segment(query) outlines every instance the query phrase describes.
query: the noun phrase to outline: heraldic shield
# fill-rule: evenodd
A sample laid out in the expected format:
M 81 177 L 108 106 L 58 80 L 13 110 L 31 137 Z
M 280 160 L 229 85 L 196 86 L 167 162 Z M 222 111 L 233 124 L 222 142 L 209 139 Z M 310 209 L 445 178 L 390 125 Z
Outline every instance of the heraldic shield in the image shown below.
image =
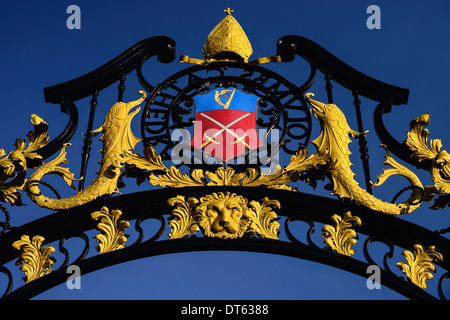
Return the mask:
M 258 100 L 257 96 L 245 93 L 236 88 L 219 88 L 202 95 L 198 95 L 194 97 L 195 109 L 195 121 L 193 137 L 190 144 L 193 148 L 203 149 L 204 152 L 210 155 L 226 161 L 244 154 L 247 150 L 259 148 L 262 144 L 258 137 L 256 125 L 256 113 Z

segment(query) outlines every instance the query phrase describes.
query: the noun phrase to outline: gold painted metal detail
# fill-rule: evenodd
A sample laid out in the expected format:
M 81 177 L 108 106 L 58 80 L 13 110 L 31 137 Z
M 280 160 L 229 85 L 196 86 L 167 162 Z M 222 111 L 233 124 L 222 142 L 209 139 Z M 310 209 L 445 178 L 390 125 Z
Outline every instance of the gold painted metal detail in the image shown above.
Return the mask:
M 20 240 L 15 241 L 12 245 L 15 249 L 20 251 L 20 258 L 16 261 L 16 265 L 21 265 L 20 270 L 25 272 L 25 276 L 21 278 L 27 283 L 52 272 L 51 266 L 56 261 L 54 257 L 50 257 L 51 253 L 55 252 L 55 249 L 50 245 L 41 248 L 42 244 L 45 239 L 39 235 L 34 236 L 30 241 L 29 235 L 22 235 Z
M 265 238 L 278 240 L 279 229 L 280 225 L 276 220 L 278 219 L 277 214 L 272 210 L 281 208 L 280 202 L 277 200 L 271 200 L 267 197 L 265 197 L 261 200 L 262 204 L 254 200 L 249 203 L 250 208 L 254 210 L 248 210 L 247 214 L 250 218 L 251 223 L 248 229 L 247 233 L 255 234 L 260 236 L 261 238 Z
M 169 238 L 174 239 L 182 238 L 187 236 L 200 230 L 199 227 L 194 219 L 191 214 L 194 207 L 199 201 L 193 197 L 189 197 L 186 202 L 185 197 L 181 196 L 176 196 L 168 200 L 168 206 L 174 207 L 171 212 L 171 216 L 169 221 L 169 225 L 171 228 L 171 233 L 169 233 Z
M 426 281 L 434 277 L 431 272 L 435 272 L 435 267 L 432 261 L 443 261 L 443 255 L 435 250 L 435 246 L 430 246 L 425 250 L 423 246 L 419 244 L 413 246 L 414 253 L 409 250 L 405 250 L 402 254 L 406 257 L 407 262 L 399 262 L 396 264 L 400 269 L 411 281 L 413 283 L 423 289 L 425 289 L 429 286 L 426 283 Z
M 266 187 L 296 191 L 297 189 L 286 184 L 297 181 L 302 173 L 327 163 L 327 157 L 315 153 L 308 157 L 308 153 L 305 147 L 301 146 L 295 155 L 291 157 L 290 163 L 284 168 L 278 165 L 269 173 L 260 173 L 256 168 L 248 168 L 245 172 L 237 173 L 232 167 L 219 167 L 215 172 L 205 171 L 201 169 L 196 169 L 189 173 L 182 174 L 176 167 L 172 166 L 168 168 L 164 166 L 159 155 L 156 155 L 153 148 L 150 144 L 144 152 L 145 158 L 137 156 L 127 162 L 141 169 L 151 171 L 160 171 L 164 173 L 156 175 L 152 172 L 148 175 L 149 182 L 153 185 L 159 185 L 163 187 L 209 186 L 243 186 L 247 187 L 266 186 Z
M 14 205 L 22 205 L 21 195 L 18 191 L 23 191 L 27 180 L 25 179 L 27 171 L 27 159 L 43 159 L 36 151 L 47 144 L 49 139 L 48 131 L 48 125 L 43 119 L 38 116 L 33 114 L 31 117 L 31 121 L 34 126 L 34 132 L 30 131 L 27 135 L 28 143 L 28 147 L 25 148 L 27 142 L 23 139 L 16 139 L 14 146 L 15 150 L 6 155 L 4 149 L 0 149 L 0 202 L 9 202 Z
M 429 131 L 423 128 L 430 123 L 430 114 L 426 113 L 416 118 L 410 122 L 410 132 L 407 133 L 407 140 L 403 143 L 413 152 L 411 158 L 417 159 L 420 162 L 426 159 L 431 160 L 431 164 L 430 171 L 434 186 L 425 186 L 425 200 L 431 202 L 434 196 L 440 194 L 440 196 L 436 198 L 431 208 L 434 209 L 445 208 L 446 206 L 450 206 L 450 154 L 445 150 L 441 150 L 442 146 L 442 143 L 440 139 L 431 139 L 428 146 Z
M 312 142 L 317 148 L 317 152 L 309 156 L 305 146 L 300 146 L 296 154 L 292 156 L 288 165 L 283 168 L 277 164 L 270 173 L 263 173 L 255 168 L 249 168 L 244 172 L 237 172 L 231 167 L 220 167 L 214 172 L 196 169 L 189 173 L 182 173 L 174 166 L 166 167 L 150 144 L 144 150 L 144 156 L 132 152 L 139 139 L 133 135 L 130 124 L 140 107 L 131 112 L 132 109 L 142 103 L 146 97 L 145 92 L 139 91 L 144 97 L 128 103 L 118 102 L 110 109 L 102 126 L 93 132 L 97 134 L 103 132 L 101 139 L 103 143 L 101 165 L 92 184 L 74 196 L 64 199 L 49 199 L 40 193 L 39 182 L 43 176 L 51 173 L 60 175 L 68 185 L 73 186 L 74 176 L 68 169 L 59 166 L 67 161 L 65 147 L 70 144 L 64 145 L 58 157 L 38 168 L 31 176 L 28 188 L 30 198 L 40 206 L 55 210 L 71 208 L 91 201 L 103 195 L 118 192 L 117 184 L 126 163 L 143 171 L 151 184 L 167 187 L 206 186 L 237 186 L 254 187 L 259 186 L 296 191 L 296 188 L 288 185 L 301 179 L 315 187 L 315 179 L 308 176 L 309 172 L 320 168 L 330 176 L 334 187 L 333 194 L 341 198 L 347 198 L 360 205 L 392 215 L 397 215 L 411 212 L 419 207 L 422 199 L 422 184 L 413 172 L 395 161 L 386 149 L 386 163 L 393 168 L 383 170 L 374 186 L 378 186 L 385 182 L 387 178 L 393 175 L 400 175 L 408 179 L 414 188 L 410 199 L 398 204 L 387 203 L 375 197 L 360 187 L 351 170 L 349 136 L 356 137 L 360 134 L 350 128 L 342 111 L 335 104 L 325 104 L 312 99 L 313 93 L 306 93 L 305 98 L 313 106 L 312 113 L 321 123 L 321 134 Z M 438 192 L 444 193 L 449 191 L 448 182 L 449 169 L 448 154 L 444 151 L 440 151 L 440 143 L 432 139 L 433 147 L 427 151 L 428 157 L 434 156 L 432 173 L 436 186 L 426 188 L 426 192 L 429 197 Z M 46 134 L 35 134 L 36 138 L 30 138 L 30 146 L 42 145 Z M 419 136 L 423 126 L 417 125 L 409 136 L 409 140 L 414 140 L 414 135 Z M 33 156 L 34 147 L 29 147 L 26 154 Z M 426 145 L 426 137 L 414 145 Z M 12 195 L 20 189 L 9 192 L 9 199 L 15 199 Z M 46 132 L 46 124 L 39 132 Z M 445 196 L 437 199 L 445 203 Z M 23 151 L 22 142 L 17 149 Z
M 237 173 L 231 167 L 222 167 L 213 172 L 196 169 L 189 173 L 182 174 L 176 167 L 165 167 L 159 155 L 157 155 L 150 144 L 144 151 L 145 158 L 135 155 L 127 161 L 140 169 L 151 171 L 148 176 L 149 182 L 153 185 L 159 185 L 163 187 L 206 186 L 244 186 L 248 187 L 261 186 L 297 191 L 297 189 L 287 184 L 301 179 L 315 187 L 315 181 L 304 175 L 311 171 L 320 168 L 325 170 L 333 182 L 333 194 L 341 198 L 347 198 L 360 205 L 391 215 L 397 215 L 409 213 L 417 209 L 421 204 L 423 187 L 421 182 L 413 172 L 393 159 L 387 149 L 385 156 L 385 164 L 391 167 L 383 170 L 374 186 L 381 186 L 390 176 L 397 175 L 405 177 L 414 188 L 409 199 L 401 203 L 389 203 L 375 197 L 359 186 L 351 169 L 349 144 L 351 143 L 350 136 L 356 138 L 362 133 L 352 130 L 348 124 L 344 114 L 335 104 L 326 104 L 312 99 L 313 93 L 307 93 L 305 97 L 309 104 L 313 107 L 311 111 L 321 124 L 321 132 L 318 138 L 312 141 L 318 151 L 309 156 L 305 147 L 301 145 L 295 155 L 291 157 L 290 163 L 284 168 L 278 165 L 268 174 L 261 173 L 256 168 L 249 168 L 244 172 Z M 441 178 L 446 173 L 443 160 L 439 166 Z M 440 177 L 435 176 L 437 182 Z M 441 155 L 447 154 L 441 151 Z
M 174 206 L 171 213 L 171 220 L 169 224 L 172 228 L 169 238 L 174 239 L 188 236 L 192 233 L 201 230 L 206 237 L 210 237 L 226 239 L 234 239 L 253 235 L 257 235 L 261 238 L 278 239 L 278 232 L 279 225 L 276 214 L 273 210 L 280 207 L 279 201 L 270 199 L 266 197 L 260 202 L 254 201 L 250 201 L 242 196 L 228 192 L 224 193 L 220 192 L 207 195 L 198 199 L 191 197 L 186 201 L 183 196 L 174 197 L 168 200 L 169 205 Z
M 237 89 L 235 87 L 233 90 L 229 89 L 219 90 L 215 92 L 215 94 L 214 98 L 215 102 L 222 106 L 224 109 L 228 109 L 231 102 Z M 231 93 L 225 104 L 221 101 L 220 96 L 221 96 L 228 93 L 228 92 L 232 92 Z
M 330 173 L 334 187 L 333 194 L 341 198 L 347 198 L 360 205 L 392 215 L 398 215 L 412 212 L 420 206 L 422 197 L 422 184 L 416 175 L 410 170 L 393 159 L 387 150 L 385 156 L 386 160 L 385 164 L 392 166 L 392 168 L 383 170 L 383 173 L 378 176 L 378 182 L 372 185 L 377 186 L 382 184 L 387 178 L 393 175 L 400 175 L 406 178 L 414 188 L 411 197 L 403 203 L 395 204 L 385 202 L 375 197 L 360 187 L 358 183 L 354 178 L 354 174 L 351 169 L 352 164 L 349 157 L 351 153 L 349 147 L 350 140 L 349 136 L 356 138 L 362 133 L 352 130 L 348 124 L 344 114 L 335 104 L 326 104 L 312 99 L 313 93 L 308 93 L 304 96 L 308 102 L 313 108 L 311 111 L 321 124 L 321 132 L 318 138 L 311 142 L 317 147 L 319 155 L 324 158 L 328 157 L 329 159 L 327 171 Z
M 94 220 L 99 220 L 99 222 L 96 229 L 102 232 L 98 234 L 94 237 L 99 243 L 99 245 L 95 247 L 100 254 L 117 250 L 127 247 L 124 243 L 127 241 L 127 235 L 123 234 L 123 233 L 130 225 L 127 220 L 118 220 L 123 213 L 119 210 L 112 210 L 110 211 L 107 207 L 103 206 L 100 211 L 93 212 L 90 217 Z
M 200 65 L 205 65 L 213 62 L 222 61 L 240 61 L 253 66 L 264 63 L 273 62 L 280 62 L 281 58 L 279 55 L 267 57 L 259 58 L 250 62 L 248 61 L 253 52 L 251 44 L 246 34 L 236 19 L 230 13 L 235 11 L 228 8 L 227 10 L 223 10 L 228 14 L 214 28 L 207 37 L 202 50 L 205 60 L 195 58 L 191 58 L 185 55 L 181 55 L 179 61 L 183 63 L 190 63 Z
M 339 215 L 335 214 L 331 217 L 332 225 L 325 225 L 322 230 L 323 232 L 321 236 L 325 238 L 324 242 L 326 245 L 325 250 L 334 251 L 337 253 L 349 256 L 353 255 L 356 251 L 351 247 L 356 244 L 357 240 L 357 235 L 355 230 L 351 228 L 355 226 L 361 227 L 361 219 L 356 216 L 352 216 L 351 212 L 349 211 L 344 213 L 342 217 Z
M 135 146 L 140 140 L 132 133 L 130 125 L 133 118 L 139 111 L 139 107 L 130 113 L 130 110 L 142 103 L 146 99 L 146 94 L 143 90 L 138 92 L 143 96 L 138 100 L 126 103 L 122 102 L 118 102 L 112 106 L 108 113 L 104 122 L 99 128 L 93 131 L 94 135 L 104 133 L 100 139 L 103 143 L 103 148 L 99 151 L 103 154 L 100 163 L 101 167 L 97 172 L 97 176 L 90 186 L 73 196 L 65 199 L 51 199 L 42 195 L 38 186 L 41 179 L 46 175 L 51 173 L 61 176 L 68 185 L 73 187 L 74 175 L 66 168 L 60 167 L 60 165 L 67 162 L 65 147 L 71 144 L 65 144 L 57 158 L 39 167 L 30 177 L 31 182 L 28 186 L 30 199 L 42 207 L 57 210 L 71 208 L 91 201 L 101 196 L 119 192 L 117 186 L 118 181 L 125 163 L 134 156 L 132 152 Z
M 249 40 L 243 29 L 237 21 L 231 14 L 230 10 L 228 8 L 226 17 L 214 28 L 208 36 L 202 50 L 205 58 L 208 62 L 220 53 L 229 52 L 234 53 L 241 57 L 246 63 L 253 52 L 253 51 Z

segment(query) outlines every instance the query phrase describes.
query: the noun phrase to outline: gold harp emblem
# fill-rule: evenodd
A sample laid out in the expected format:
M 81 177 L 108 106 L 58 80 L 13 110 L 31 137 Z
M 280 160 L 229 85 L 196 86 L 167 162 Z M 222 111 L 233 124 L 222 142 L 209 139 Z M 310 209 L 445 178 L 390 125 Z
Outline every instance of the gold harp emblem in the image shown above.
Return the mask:
M 235 87 L 233 90 L 220 90 L 215 92 L 214 100 L 225 109 L 228 109 L 234 96 L 236 89 Z M 224 95 L 225 94 L 229 92 L 231 92 L 231 93 L 225 104 L 220 100 L 220 96 Z

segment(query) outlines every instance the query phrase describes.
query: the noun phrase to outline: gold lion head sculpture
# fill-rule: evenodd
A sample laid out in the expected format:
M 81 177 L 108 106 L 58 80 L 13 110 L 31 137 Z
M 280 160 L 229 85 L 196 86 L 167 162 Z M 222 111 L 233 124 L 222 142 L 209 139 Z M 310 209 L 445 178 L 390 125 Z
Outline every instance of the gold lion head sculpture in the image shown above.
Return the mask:
M 205 236 L 210 237 L 217 237 L 225 239 L 235 239 L 243 236 L 251 222 L 250 216 L 249 214 L 253 212 L 247 205 L 249 201 L 240 195 L 218 192 L 220 193 L 213 193 L 200 198 L 200 203 L 194 208 L 193 217 L 198 224 L 202 229 Z

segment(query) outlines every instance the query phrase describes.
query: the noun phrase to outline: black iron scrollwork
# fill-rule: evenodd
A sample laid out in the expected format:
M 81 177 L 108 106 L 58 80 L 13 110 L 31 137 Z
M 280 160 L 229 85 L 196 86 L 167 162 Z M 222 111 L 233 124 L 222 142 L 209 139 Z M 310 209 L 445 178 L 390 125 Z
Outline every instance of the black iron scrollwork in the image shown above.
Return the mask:
M 244 64 L 228 62 L 223 62 L 204 66 L 195 66 L 178 72 L 161 83 L 153 90 L 144 109 L 141 124 L 141 131 L 143 139 L 145 145 L 152 144 L 158 151 L 163 160 L 170 160 L 170 150 L 174 148 L 178 141 L 172 141 L 171 133 L 173 129 L 181 128 L 191 130 L 194 124 L 195 114 L 194 96 L 219 87 L 234 87 L 259 97 L 257 119 L 257 125 L 261 128 L 266 130 L 266 138 L 277 128 L 279 132 L 276 143 L 284 151 L 289 154 L 295 154 L 299 144 L 306 145 L 310 139 L 311 129 L 311 116 L 302 95 L 303 93 L 296 86 L 272 71 L 259 67 L 250 67 Z
M 305 216 L 301 215 L 297 215 L 286 218 L 285 223 L 285 232 L 287 237 L 292 243 L 303 246 L 307 246 L 305 244 L 296 238 L 292 233 L 289 226 L 292 222 L 297 221 L 302 221 L 308 224 L 309 228 L 306 234 L 307 244 L 308 246 L 313 247 L 319 249 L 319 247 L 312 241 L 311 236 L 314 232 L 315 230 L 315 226 L 313 220 Z
M 443 284 L 445 280 L 450 278 L 450 272 L 446 272 L 440 277 L 438 285 L 438 293 L 441 300 L 448 300 L 445 294 L 444 295 Z
M 12 226 L 10 224 L 10 216 L 8 211 L 1 203 L 0 206 L 0 210 L 4 213 L 5 217 L 5 221 L 4 222 L 0 222 L 0 228 L 1 226 L 3 230 L 0 233 L 0 235 L 4 234 L 7 230 L 11 230 L 12 228 Z
M 155 217 L 154 217 L 143 216 L 137 219 L 136 220 L 135 225 L 135 229 L 138 233 L 138 237 L 137 240 L 130 246 L 135 246 L 144 243 L 157 241 L 164 233 L 166 224 L 166 222 L 163 216 Z M 155 219 L 159 221 L 160 222 L 160 226 L 156 233 L 151 237 L 143 242 L 144 235 L 144 231 L 141 226 L 142 222 L 148 219 Z
M 60 239 L 60 240 L 58 244 L 59 251 L 65 256 L 65 258 L 60 268 L 65 268 L 68 266 L 70 257 L 69 256 L 69 251 L 64 247 L 64 243 L 68 240 L 72 238 L 79 238 L 83 240 L 84 242 L 84 246 L 81 253 L 78 258 L 77 258 L 70 264 L 76 264 L 80 261 L 84 260 L 86 257 L 89 251 L 90 246 L 89 245 L 89 240 L 85 233 L 79 232 L 81 233 L 71 233 Z
M 384 270 L 392 274 L 394 274 L 391 270 L 388 265 L 388 261 L 387 260 L 393 257 L 394 247 L 394 246 L 391 241 L 383 237 L 379 236 L 370 236 L 372 237 L 368 237 L 364 243 L 363 252 L 364 252 L 364 256 L 369 265 L 377 265 L 375 261 L 374 261 L 369 253 L 369 248 L 368 250 L 369 244 L 370 244 L 374 242 L 380 242 L 386 245 L 389 249 L 390 250 L 384 254 L 383 259 L 383 266 Z

